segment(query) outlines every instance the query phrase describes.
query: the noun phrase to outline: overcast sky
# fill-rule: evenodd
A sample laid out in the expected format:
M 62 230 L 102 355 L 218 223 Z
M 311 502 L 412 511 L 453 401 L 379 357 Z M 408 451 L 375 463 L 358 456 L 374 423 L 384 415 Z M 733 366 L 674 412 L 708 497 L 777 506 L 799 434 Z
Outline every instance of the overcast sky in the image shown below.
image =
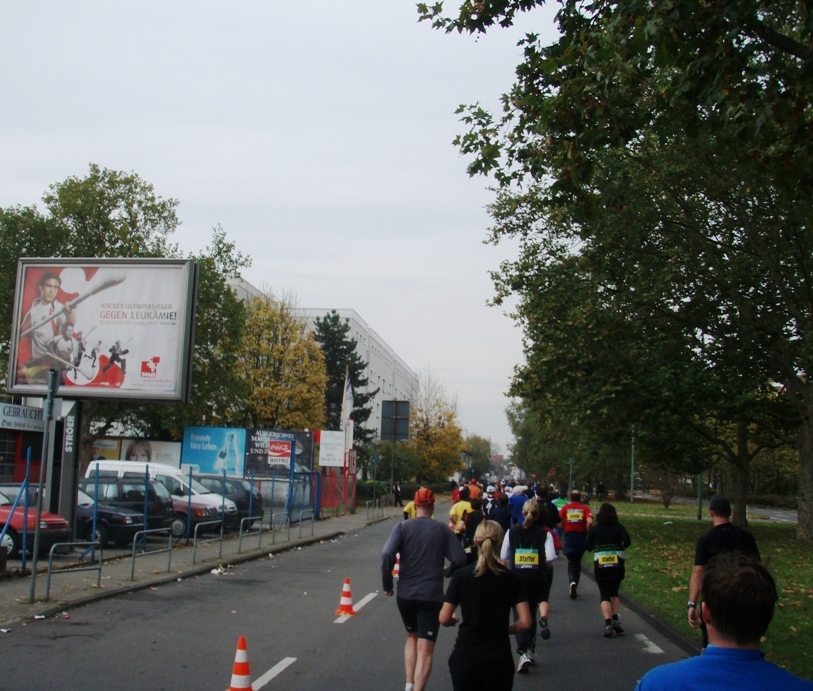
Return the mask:
M 486 306 L 494 291 L 488 272 L 512 254 L 512 247 L 485 245 L 489 180 L 466 176 L 466 163 L 450 142 L 464 127 L 454 113 L 458 104 L 479 102 L 493 109 L 512 82 L 519 51 L 515 44 L 525 30 L 553 36 L 553 10 L 525 16 L 516 28 L 478 38 L 443 34 L 420 22 L 412 0 L 366 0 L 287 2 L 273 0 L 31 1 L 0 4 L 0 94 L 0 206 L 37 204 L 50 184 L 87 173 L 89 163 L 141 175 L 161 197 L 178 199 L 182 224 L 174 238 L 185 252 L 206 246 L 217 223 L 253 262 L 244 277 L 258 287 L 294 294 L 300 307 L 353 308 L 415 372 L 429 371 L 457 401 L 461 424 L 467 432 L 491 438 L 505 452 L 512 439 L 503 411 L 513 367 L 522 361 L 521 332 L 501 309 Z

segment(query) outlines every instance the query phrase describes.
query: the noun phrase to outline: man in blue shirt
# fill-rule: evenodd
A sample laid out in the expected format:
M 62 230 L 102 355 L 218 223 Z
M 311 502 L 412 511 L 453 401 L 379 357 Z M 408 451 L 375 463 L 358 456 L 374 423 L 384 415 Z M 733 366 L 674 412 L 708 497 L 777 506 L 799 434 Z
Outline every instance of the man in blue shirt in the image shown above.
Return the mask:
M 768 629 L 778 597 L 775 583 L 769 572 L 754 558 L 737 552 L 725 552 L 711 558 L 703 571 L 701 613 L 708 630 L 709 645 L 701 655 L 651 669 L 638 683 L 635 691 L 653 691 L 679 689 L 683 691 L 719 691 L 723 689 L 736 689 L 740 691 L 755 691 L 759 689 L 780 689 L 784 691 L 813 691 L 813 683 L 799 678 L 765 659 L 759 647 L 761 638 Z

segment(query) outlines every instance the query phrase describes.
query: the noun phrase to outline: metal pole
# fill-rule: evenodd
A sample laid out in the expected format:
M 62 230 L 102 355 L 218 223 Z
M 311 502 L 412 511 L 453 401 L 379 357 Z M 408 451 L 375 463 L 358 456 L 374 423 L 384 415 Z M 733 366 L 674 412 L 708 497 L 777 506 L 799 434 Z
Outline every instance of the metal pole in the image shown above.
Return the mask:
M 568 499 L 573 489 L 573 484 L 572 480 L 573 468 L 574 461 L 573 457 L 570 457 L 569 462 L 569 474 L 568 495 Z
M 630 504 L 634 503 L 635 468 L 635 427 L 633 423 L 631 430 L 631 468 L 630 491 Z
M 38 554 L 40 541 L 40 526 L 42 511 L 43 488 L 47 463 L 50 438 L 50 428 L 52 415 L 53 403 L 59 383 L 58 370 L 50 368 L 49 372 L 47 396 L 45 400 L 43 415 L 44 428 L 38 488 L 36 521 L 32 561 L 32 574 L 30 586 L 29 603 L 33 603 L 35 598 Z
M 703 489 L 702 485 L 703 481 L 703 471 L 700 471 L 697 476 L 697 486 L 698 490 L 697 495 L 697 520 L 702 520 L 703 516 Z

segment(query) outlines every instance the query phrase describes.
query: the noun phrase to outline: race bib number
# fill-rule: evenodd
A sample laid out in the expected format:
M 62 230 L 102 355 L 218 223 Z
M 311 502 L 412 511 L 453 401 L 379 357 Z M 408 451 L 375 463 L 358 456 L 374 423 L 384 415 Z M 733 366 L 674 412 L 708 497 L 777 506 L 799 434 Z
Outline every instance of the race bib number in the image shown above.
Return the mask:
M 570 523 L 578 523 L 584 521 L 584 511 L 581 509 L 568 509 L 566 513 L 566 520 Z
M 619 562 L 619 556 L 617 552 L 604 552 L 596 555 L 596 560 L 599 567 L 611 567 L 618 566 Z
M 535 549 L 517 549 L 515 553 L 514 560 L 515 567 L 518 569 L 539 569 L 539 552 Z

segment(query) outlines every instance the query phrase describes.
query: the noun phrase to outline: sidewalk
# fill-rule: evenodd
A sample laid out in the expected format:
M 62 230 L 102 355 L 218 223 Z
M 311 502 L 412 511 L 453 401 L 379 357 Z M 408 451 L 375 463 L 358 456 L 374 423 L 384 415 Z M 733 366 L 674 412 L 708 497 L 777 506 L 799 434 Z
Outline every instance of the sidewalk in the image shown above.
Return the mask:
M 135 557 L 134 570 L 131 553 L 111 559 L 105 558 L 101 571 L 101 585 L 97 587 L 98 571 L 54 571 L 51 578 L 50 597 L 46 601 L 48 556 L 39 558 L 34 601 L 30 604 L 31 577 L 0 576 L 0 630 L 31 621 L 36 617 L 50 617 L 84 604 L 210 572 L 219 567 L 259 559 L 269 555 L 336 538 L 380 521 L 403 516 L 401 507 L 384 507 L 369 512 L 360 507 L 357 513 L 313 522 L 305 521 L 301 527 L 294 523 L 289 532 L 287 527 L 264 532 L 261 539 L 257 531 L 243 536 L 241 552 L 237 534 L 227 534 L 221 546 L 219 540 L 198 544 L 196 554 L 191 541 L 187 547 L 185 541 L 173 546 L 171 557 L 167 551 Z M 76 561 L 75 557 L 60 557 L 60 568 Z M 19 569 L 19 562 L 11 559 L 8 570 Z M 161 543 L 151 544 L 150 549 L 160 549 Z

